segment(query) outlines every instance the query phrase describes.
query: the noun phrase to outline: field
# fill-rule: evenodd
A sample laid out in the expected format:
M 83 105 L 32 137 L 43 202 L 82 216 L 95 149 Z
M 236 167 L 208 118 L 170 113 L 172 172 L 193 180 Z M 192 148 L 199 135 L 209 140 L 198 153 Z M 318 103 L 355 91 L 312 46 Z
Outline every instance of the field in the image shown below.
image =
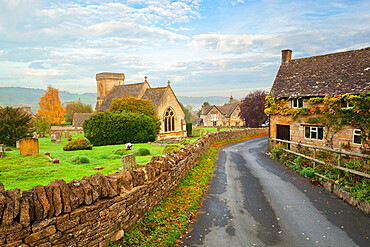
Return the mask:
M 124 144 L 95 147 L 91 150 L 63 151 L 63 147 L 68 141 L 63 137 L 61 143 L 51 143 L 49 136 L 39 139 L 39 155 L 35 156 L 19 156 L 19 149 L 10 147 L 13 151 L 9 152 L 5 152 L 6 156 L 0 160 L 0 182 L 4 184 L 6 190 L 10 189 L 19 188 L 22 190 L 27 190 L 32 188 L 37 185 L 46 185 L 51 181 L 57 179 L 64 179 L 67 183 L 73 179 L 80 179 L 84 176 L 89 176 L 97 172 L 103 173 L 104 175 L 116 172 L 121 165 L 121 155 L 115 153 L 116 150 L 125 148 Z M 150 150 L 150 155 L 146 156 L 136 156 L 136 163 L 140 164 L 144 164 L 151 160 L 151 156 L 161 156 L 165 145 L 150 145 L 146 143 L 134 144 L 132 152 L 139 148 L 146 148 Z M 60 164 L 53 164 L 44 153 L 49 151 L 51 158 L 59 158 Z M 84 156 L 90 160 L 90 163 L 80 164 L 74 161 Z M 200 131 L 195 129 L 194 133 L 195 137 L 189 137 L 190 141 L 192 142 L 199 138 Z M 217 128 L 204 128 L 201 130 L 215 132 Z M 93 169 L 100 166 L 104 168 L 98 171 Z M 76 136 L 72 137 L 83 137 L 83 133 Z M 9 148 L 5 145 L 4 149 Z

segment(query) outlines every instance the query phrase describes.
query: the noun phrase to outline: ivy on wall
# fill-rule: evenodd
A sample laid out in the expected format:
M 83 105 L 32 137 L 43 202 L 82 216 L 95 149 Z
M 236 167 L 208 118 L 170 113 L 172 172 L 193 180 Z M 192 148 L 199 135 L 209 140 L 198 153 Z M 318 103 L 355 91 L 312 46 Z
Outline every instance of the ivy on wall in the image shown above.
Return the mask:
M 311 106 L 310 108 L 290 108 L 287 103 L 294 97 L 285 98 L 266 96 L 265 114 L 270 115 L 279 115 L 286 116 L 290 115 L 294 121 L 298 115 L 313 115 L 307 120 L 311 123 L 326 125 L 327 129 L 325 138 L 329 147 L 333 147 L 333 141 L 335 136 L 343 126 L 347 125 L 355 128 L 361 130 L 361 141 L 363 145 L 364 153 L 370 153 L 370 91 L 366 94 L 358 95 L 347 94 L 337 95 L 327 95 L 324 97 L 312 97 L 303 101 L 309 102 Z

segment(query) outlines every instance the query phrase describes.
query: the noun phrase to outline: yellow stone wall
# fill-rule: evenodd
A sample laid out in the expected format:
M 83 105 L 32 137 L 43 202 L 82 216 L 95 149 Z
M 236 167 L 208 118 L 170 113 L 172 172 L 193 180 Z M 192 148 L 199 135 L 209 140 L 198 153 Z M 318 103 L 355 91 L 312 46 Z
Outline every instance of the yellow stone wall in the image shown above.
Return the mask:
M 124 73 L 110 73 L 105 72 L 97 74 L 96 73 L 97 89 L 97 103 L 95 109 L 96 112 L 99 109 L 103 102 L 105 98 L 106 97 L 107 97 L 109 93 L 115 86 L 124 85 L 124 81 L 125 77 Z

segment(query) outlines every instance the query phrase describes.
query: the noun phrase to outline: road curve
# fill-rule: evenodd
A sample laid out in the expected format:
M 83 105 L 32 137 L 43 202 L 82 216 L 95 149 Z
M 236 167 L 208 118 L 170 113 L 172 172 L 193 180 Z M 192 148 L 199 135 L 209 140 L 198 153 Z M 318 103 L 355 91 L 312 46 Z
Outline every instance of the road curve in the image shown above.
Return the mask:
M 227 146 L 220 151 L 210 183 L 195 221 L 189 225 L 188 233 L 183 237 L 180 246 L 316 246 L 370 246 L 370 216 L 359 211 L 325 190 L 310 183 L 302 176 L 288 169 L 280 163 L 272 160 L 265 154 L 267 142 L 267 137 L 262 137 L 241 142 Z

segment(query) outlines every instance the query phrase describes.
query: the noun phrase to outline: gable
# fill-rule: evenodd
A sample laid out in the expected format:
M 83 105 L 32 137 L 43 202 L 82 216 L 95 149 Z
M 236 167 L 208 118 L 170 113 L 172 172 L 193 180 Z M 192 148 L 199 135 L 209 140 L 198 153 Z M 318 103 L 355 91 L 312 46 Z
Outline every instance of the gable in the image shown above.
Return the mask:
M 362 49 L 324 55 L 298 59 L 294 59 L 281 65 L 271 90 L 271 97 L 294 97 L 301 96 L 305 97 L 314 96 L 333 95 L 349 93 L 356 94 L 364 94 L 370 91 L 370 47 Z

